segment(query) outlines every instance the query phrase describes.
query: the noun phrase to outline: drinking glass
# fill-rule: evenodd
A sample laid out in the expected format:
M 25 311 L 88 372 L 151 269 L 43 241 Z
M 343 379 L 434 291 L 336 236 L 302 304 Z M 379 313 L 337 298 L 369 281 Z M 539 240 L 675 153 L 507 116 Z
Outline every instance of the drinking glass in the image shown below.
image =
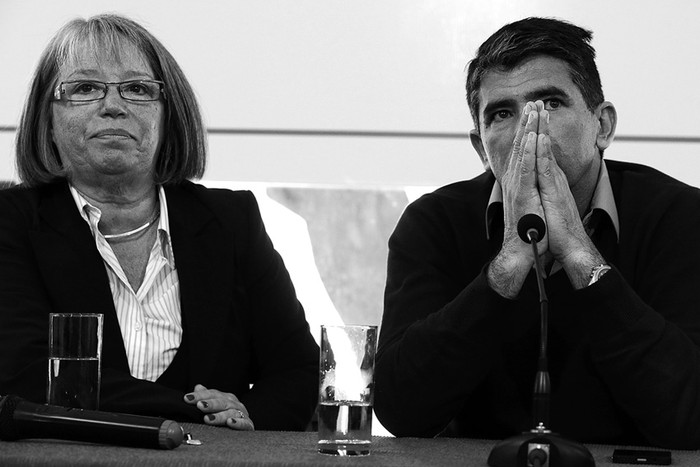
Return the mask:
M 377 339 L 377 326 L 321 326 L 321 332 L 318 427 L 318 449 L 319 453 L 343 456 L 356 456 L 369 455 L 371 444 L 372 415 L 374 392 L 374 367 Z
M 99 406 L 103 320 L 103 314 L 63 313 L 51 313 L 49 317 L 49 346 L 47 404 L 93 410 L 98 410 Z

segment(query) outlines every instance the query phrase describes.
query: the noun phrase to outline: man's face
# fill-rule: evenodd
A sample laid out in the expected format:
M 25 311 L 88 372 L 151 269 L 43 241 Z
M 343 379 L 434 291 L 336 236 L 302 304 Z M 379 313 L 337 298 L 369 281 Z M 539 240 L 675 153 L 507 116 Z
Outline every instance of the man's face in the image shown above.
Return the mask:
M 597 179 L 600 157 L 600 152 L 596 143 L 600 125 L 597 116 L 588 109 L 581 93 L 570 77 L 568 65 L 562 60 L 542 55 L 525 61 L 508 72 L 493 70 L 485 74 L 480 87 L 479 132 L 482 148 L 476 147 L 486 168 L 491 170 L 500 182 L 507 167 L 520 117 L 526 103 L 542 100 L 549 113 L 549 131 L 554 157 L 566 176 L 573 192 L 578 183 L 585 185 Z

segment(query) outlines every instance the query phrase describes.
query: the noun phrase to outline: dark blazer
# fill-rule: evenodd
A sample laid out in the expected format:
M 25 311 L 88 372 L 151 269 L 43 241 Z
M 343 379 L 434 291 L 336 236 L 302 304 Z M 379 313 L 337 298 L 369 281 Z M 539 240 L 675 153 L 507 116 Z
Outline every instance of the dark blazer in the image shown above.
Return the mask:
M 175 261 L 180 283 L 183 341 L 172 364 L 155 383 L 130 377 L 127 359 L 103 261 L 86 222 L 81 218 L 65 181 L 34 188 L 16 188 L 0 191 L 0 394 L 15 394 L 37 402 L 46 402 L 48 314 L 54 312 L 88 312 L 104 314 L 101 398 L 101 410 L 161 416 L 181 421 L 202 422 L 203 413 L 182 401 L 198 382 L 211 389 L 234 393 L 246 406 L 257 429 L 303 430 L 311 417 L 317 400 L 318 348 L 312 336 L 288 274 L 265 231 L 254 196 L 249 192 L 209 189 L 189 182 L 165 188 Z

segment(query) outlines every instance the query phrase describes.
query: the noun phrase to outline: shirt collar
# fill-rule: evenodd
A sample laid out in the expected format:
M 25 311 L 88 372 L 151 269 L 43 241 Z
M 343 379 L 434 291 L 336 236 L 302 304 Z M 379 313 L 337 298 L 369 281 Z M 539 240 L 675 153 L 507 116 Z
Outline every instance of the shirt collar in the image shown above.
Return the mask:
M 169 219 L 165 191 L 160 184 L 158 190 L 160 209 L 160 213 L 158 227 L 159 237 L 161 241 L 162 253 L 165 258 L 171 267 L 175 267 L 169 224 Z M 69 184 L 70 192 L 83 219 L 87 222 L 91 229 L 93 236 L 98 235 L 102 235 L 97 226 L 101 217 L 101 210 L 88 202 L 76 188 L 71 184 Z
M 617 239 L 619 242 L 619 219 L 608 171 L 604 160 L 601 165 L 595 190 L 592 198 L 590 210 L 583 219 L 584 225 L 588 223 L 592 214 L 596 211 L 600 211 L 609 217 L 614 227 Z M 499 212 L 502 214 L 503 197 L 500 183 L 496 180 L 493 186 L 488 203 L 486 211 L 486 233 L 487 239 L 491 238 L 493 222 L 495 215 Z

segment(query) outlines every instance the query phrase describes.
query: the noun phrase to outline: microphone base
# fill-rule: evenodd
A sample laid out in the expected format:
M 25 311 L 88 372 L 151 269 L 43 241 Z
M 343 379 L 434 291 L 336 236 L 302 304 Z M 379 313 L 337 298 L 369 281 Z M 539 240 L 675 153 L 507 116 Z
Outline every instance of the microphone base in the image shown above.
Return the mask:
M 561 437 L 554 433 L 535 430 L 503 440 L 493 448 L 488 458 L 488 465 L 492 467 L 527 467 L 531 465 L 528 461 L 528 454 L 535 449 L 541 449 L 548 453 L 548 460 L 541 466 L 558 467 L 595 467 L 595 462 L 589 450 L 581 444 Z

